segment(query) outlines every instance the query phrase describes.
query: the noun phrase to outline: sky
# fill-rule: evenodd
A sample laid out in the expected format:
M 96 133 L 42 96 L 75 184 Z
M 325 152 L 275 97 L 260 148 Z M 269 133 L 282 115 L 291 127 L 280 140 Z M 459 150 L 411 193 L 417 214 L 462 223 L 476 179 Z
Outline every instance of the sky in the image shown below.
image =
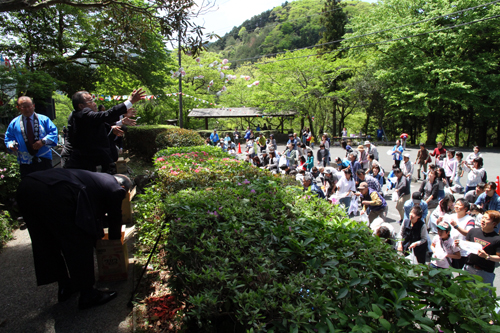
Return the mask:
M 230 31 L 235 26 L 239 26 L 246 20 L 267 10 L 283 4 L 287 0 L 252 0 L 248 1 L 240 0 L 215 0 L 216 2 L 215 7 L 207 13 L 194 20 L 195 23 L 206 28 L 204 32 L 206 34 L 212 32 L 222 37 L 226 33 Z M 376 0 L 363 0 L 367 2 L 376 2 Z

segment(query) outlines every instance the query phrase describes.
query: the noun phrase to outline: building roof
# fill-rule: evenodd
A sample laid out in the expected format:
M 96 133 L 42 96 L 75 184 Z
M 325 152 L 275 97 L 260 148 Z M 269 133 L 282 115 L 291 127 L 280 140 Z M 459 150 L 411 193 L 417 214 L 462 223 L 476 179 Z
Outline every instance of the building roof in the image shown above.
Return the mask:
M 219 118 L 242 117 L 260 117 L 264 116 L 281 117 L 293 117 L 298 113 L 295 111 L 284 111 L 272 113 L 263 113 L 262 111 L 255 108 L 245 107 L 238 107 L 236 108 L 206 108 L 194 109 L 189 113 L 188 117 L 199 118 Z

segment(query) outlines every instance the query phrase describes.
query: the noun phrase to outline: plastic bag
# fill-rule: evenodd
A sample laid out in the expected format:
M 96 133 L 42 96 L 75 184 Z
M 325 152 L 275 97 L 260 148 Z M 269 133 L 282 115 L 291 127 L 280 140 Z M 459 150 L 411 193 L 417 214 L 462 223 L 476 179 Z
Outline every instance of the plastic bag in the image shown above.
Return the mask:
M 368 216 L 366 213 L 362 213 L 360 217 L 360 222 L 362 222 L 366 224 L 367 226 L 369 225 L 369 221 Z
M 278 164 L 279 167 L 286 166 L 286 161 L 287 163 L 286 156 L 283 154 L 280 158 Z
M 442 260 L 446 258 L 447 254 L 441 247 L 435 246 L 433 252 L 432 258 L 434 259 L 434 258 L 438 260 Z
M 393 192 L 392 195 L 391 199 L 393 202 L 397 202 L 399 198 L 398 195 L 398 193 L 397 192 Z
M 349 216 L 351 213 L 355 215 L 357 213 L 358 209 L 358 202 L 357 197 L 355 197 L 351 199 L 350 206 L 348 212 Z
M 411 263 L 415 265 L 419 264 L 418 263 L 417 257 L 414 255 L 414 251 L 412 248 L 410 255 L 407 256 L 406 259 L 410 260 Z

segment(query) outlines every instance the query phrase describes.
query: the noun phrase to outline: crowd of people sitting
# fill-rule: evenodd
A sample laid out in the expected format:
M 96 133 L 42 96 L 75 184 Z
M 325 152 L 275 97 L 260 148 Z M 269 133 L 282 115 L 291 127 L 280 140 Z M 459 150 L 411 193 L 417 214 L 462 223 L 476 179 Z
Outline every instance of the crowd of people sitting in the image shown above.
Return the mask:
M 290 134 L 284 151 L 279 153 L 273 135 L 266 139 L 261 132 L 255 137 L 249 128 L 244 136 L 246 146 L 245 161 L 272 172 L 293 176 L 301 183 L 305 191 L 310 191 L 334 204 L 341 205 L 351 217 L 358 214 L 373 230 L 373 234 L 383 238 L 396 249 L 418 263 L 429 263 L 432 267 L 465 269 L 474 274 L 482 276 L 485 282 L 493 284 L 495 263 L 500 261 L 500 237 L 498 233 L 500 218 L 500 198 L 496 191 L 496 182 L 487 182 L 480 147 L 475 147 L 465 160 L 463 153 L 445 149 L 440 141 L 434 151 L 430 152 L 421 143 L 415 159 L 412 163 L 410 153 L 404 151 L 398 139 L 392 150 L 388 151 L 394 161 L 392 169 L 386 172 L 380 164 L 377 147 L 368 140 L 354 149 L 344 142 L 345 157 L 330 157 L 330 141 L 327 134 L 323 135 L 319 144 L 319 150 L 314 154 L 312 147 L 307 145 L 307 131 L 301 141 L 296 133 Z M 400 231 L 397 235 L 392 225 L 386 222 L 388 210 L 387 200 L 394 200 L 399 217 Z M 219 146 L 231 153 L 235 148 L 229 137 L 224 143 L 220 140 Z M 411 192 L 411 182 L 421 182 L 418 191 Z M 483 246 L 475 248 L 470 243 L 479 243 Z M 462 185 L 462 178 L 466 178 L 465 185 Z M 416 177 L 412 176 L 416 168 Z

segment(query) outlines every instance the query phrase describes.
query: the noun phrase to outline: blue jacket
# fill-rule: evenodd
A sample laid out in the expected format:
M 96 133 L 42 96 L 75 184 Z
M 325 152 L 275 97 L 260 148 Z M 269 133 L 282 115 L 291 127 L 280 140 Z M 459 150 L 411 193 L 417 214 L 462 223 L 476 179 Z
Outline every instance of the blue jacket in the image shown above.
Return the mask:
M 52 160 L 52 154 L 50 148 L 57 145 L 58 139 L 58 133 L 57 128 L 48 117 L 40 114 L 36 114 L 39 122 L 39 140 L 45 139 L 46 144 L 39 149 L 35 156 L 46 158 Z M 11 121 L 5 134 L 5 145 L 8 147 L 16 142 L 18 143 L 18 152 L 17 159 L 20 164 L 32 164 L 32 160 L 33 156 L 29 154 L 21 131 L 20 124 L 21 115 Z
M 399 152 L 399 154 L 397 153 L 393 153 L 393 160 L 403 160 L 403 155 L 402 155 L 404 151 L 402 146 L 400 145 L 399 147 L 395 146 L 393 147 L 392 151 L 395 152 Z
M 411 211 L 411 210 L 414 206 L 413 200 L 411 198 L 404 203 L 404 219 L 409 219 L 409 215 Z M 427 203 L 423 200 L 421 200 L 420 205 L 420 206 L 422 209 L 422 220 L 424 220 L 425 221 L 428 214 L 428 207 Z
M 494 192 L 493 196 L 490 201 L 488 207 L 483 207 L 484 210 L 493 210 L 500 211 L 500 198 L 498 194 Z M 476 205 L 481 206 L 485 203 L 486 195 L 486 193 L 482 193 L 477 199 L 475 203 Z
M 217 143 L 219 141 L 219 137 L 217 133 L 212 133 L 210 136 L 210 140 L 215 143 Z

